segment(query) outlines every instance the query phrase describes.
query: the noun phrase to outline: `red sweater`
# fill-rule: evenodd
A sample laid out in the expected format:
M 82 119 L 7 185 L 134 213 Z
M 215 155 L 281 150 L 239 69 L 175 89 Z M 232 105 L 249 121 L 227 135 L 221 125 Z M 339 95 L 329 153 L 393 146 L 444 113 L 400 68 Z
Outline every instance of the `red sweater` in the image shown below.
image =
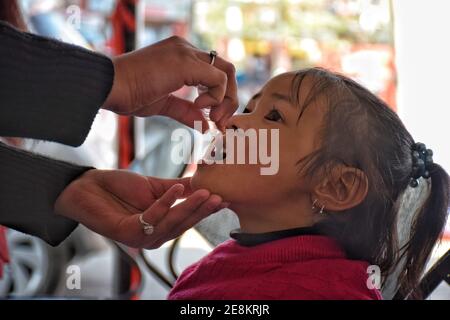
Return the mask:
M 290 237 L 250 247 L 241 246 L 234 240 L 229 240 L 215 248 L 212 252 L 196 263 L 187 268 L 181 275 L 169 294 L 168 299 L 178 300 L 187 299 L 202 299 L 209 300 L 230 299 L 259 299 L 263 300 L 290 299 L 382 299 L 379 291 L 375 289 L 369 289 L 366 284 L 368 276 L 367 269 L 369 263 L 347 259 L 343 251 L 335 241 L 328 237 L 315 235 L 303 235 Z

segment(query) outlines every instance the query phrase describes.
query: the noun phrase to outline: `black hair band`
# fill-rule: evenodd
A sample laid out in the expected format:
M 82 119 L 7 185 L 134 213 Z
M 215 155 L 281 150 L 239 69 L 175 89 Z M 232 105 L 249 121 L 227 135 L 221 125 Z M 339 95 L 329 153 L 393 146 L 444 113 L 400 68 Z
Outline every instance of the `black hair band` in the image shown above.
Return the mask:
M 412 164 L 413 162 L 411 177 L 410 186 L 414 188 L 418 186 L 418 179 L 422 177 L 426 179 L 430 178 L 430 173 L 429 171 L 433 163 L 433 152 L 431 149 L 427 149 L 425 144 L 419 142 L 415 143 L 411 146 L 412 158 Z

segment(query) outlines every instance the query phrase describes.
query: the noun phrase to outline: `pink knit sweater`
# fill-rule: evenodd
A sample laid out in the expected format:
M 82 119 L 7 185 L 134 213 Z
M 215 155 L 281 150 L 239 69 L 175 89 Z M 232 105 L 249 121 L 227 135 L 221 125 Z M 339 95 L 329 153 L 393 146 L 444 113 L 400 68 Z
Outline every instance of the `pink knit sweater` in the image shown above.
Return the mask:
M 169 294 L 168 299 L 203 299 L 208 300 L 231 299 L 260 299 L 264 300 L 277 299 L 382 299 L 379 291 L 375 289 L 369 289 L 366 283 L 368 276 L 367 269 L 368 263 L 361 261 L 349 260 L 336 242 L 329 237 L 314 235 L 303 235 L 290 237 L 250 247 L 241 246 L 234 240 L 229 240 L 215 248 L 212 252 L 196 263 L 187 268 L 181 275 Z

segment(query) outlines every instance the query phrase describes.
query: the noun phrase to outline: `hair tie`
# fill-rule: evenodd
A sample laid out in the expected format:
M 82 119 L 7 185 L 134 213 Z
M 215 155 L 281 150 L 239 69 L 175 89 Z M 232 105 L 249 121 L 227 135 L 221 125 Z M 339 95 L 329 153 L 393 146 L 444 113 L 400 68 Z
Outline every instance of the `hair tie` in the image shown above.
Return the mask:
M 421 142 L 415 143 L 411 146 L 412 158 L 412 165 L 413 163 L 411 177 L 410 186 L 414 188 L 418 186 L 418 179 L 422 177 L 426 179 L 430 178 L 430 174 L 429 170 L 433 162 L 433 152 L 431 149 L 427 149 L 425 144 Z

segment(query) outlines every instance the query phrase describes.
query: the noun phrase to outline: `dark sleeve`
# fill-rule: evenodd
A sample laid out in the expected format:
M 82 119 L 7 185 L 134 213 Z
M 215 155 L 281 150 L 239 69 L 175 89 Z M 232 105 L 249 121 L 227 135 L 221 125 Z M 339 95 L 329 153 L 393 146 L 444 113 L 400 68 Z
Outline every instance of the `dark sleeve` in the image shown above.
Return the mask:
M 4 145 L 6 144 L 0 143 L 0 224 L 38 237 L 52 245 L 57 245 L 67 237 L 77 226 L 76 222 L 55 214 L 53 207 L 58 196 L 70 182 L 91 168 L 79 166 L 68 163 L 47 158 Z
M 80 146 L 86 138 L 99 107 L 103 104 L 111 89 L 114 77 L 114 68 L 111 60 L 106 57 L 76 46 L 65 44 L 61 42 L 19 31 L 7 24 L 0 21 L 0 136 L 19 137 L 25 137 L 58 142 L 73 146 Z

